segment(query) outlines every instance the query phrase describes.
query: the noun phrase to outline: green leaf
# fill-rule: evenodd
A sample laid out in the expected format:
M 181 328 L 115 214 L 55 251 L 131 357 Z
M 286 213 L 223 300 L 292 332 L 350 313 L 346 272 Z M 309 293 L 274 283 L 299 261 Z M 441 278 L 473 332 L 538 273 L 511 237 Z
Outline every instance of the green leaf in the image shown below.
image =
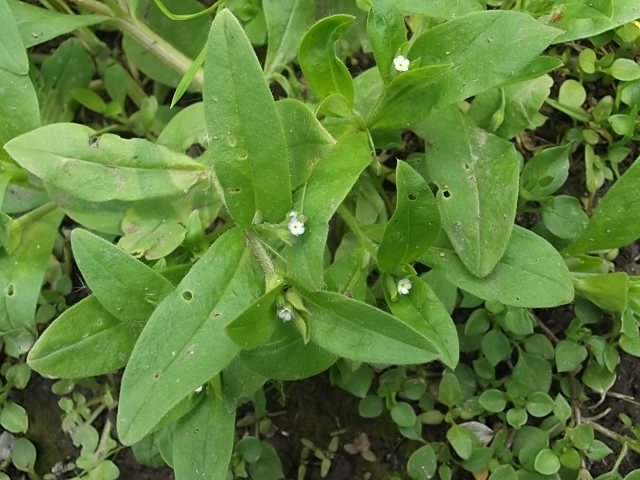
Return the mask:
M 535 458 L 539 451 L 549 447 L 549 437 L 547 433 L 540 429 L 529 425 L 524 425 L 517 433 L 513 443 L 512 452 L 520 461 L 523 467 L 529 470 L 533 470 Z
M 267 50 L 264 69 L 267 78 L 282 70 L 283 66 L 288 64 L 296 57 L 298 48 L 307 30 L 313 23 L 315 16 L 315 3 L 307 0 L 263 0 L 262 4 L 266 21 L 268 35 Z
M 0 31 L 0 70 L 5 70 L 16 75 L 27 75 L 29 71 L 29 63 L 24 45 L 21 39 L 17 24 L 12 12 L 6 0 L 0 0 L 0 18 L 4 18 L 3 27 Z
M 373 0 L 367 18 L 367 29 L 368 37 L 372 47 L 378 69 L 385 84 L 390 81 L 392 73 L 393 61 L 400 48 L 406 41 L 406 29 L 403 16 L 400 10 L 396 5 L 395 0 Z
M 330 352 L 348 359 L 371 363 L 396 364 L 406 364 L 423 363 L 434 360 L 438 356 L 430 340 L 425 337 L 424 333 L 380 310 L 371 306 L 332 292 L 304 293 L 310 315 L 309 322 L 311 333 L 311 341 Z
M 572 282 L 567 268 L 562 258 L 554 248 L 539 236 L 523 228 L 515 226 L 506 251 L 491 274 L 481 280 L 469 273 L 456 254 L 445 236 L 441 234 L 436 243 L 419 258 L 421 262 L 439 271 L 453 284 L 485 300 L 495 300 L 507 305 L 529 308 L 539 308 L 550 307 L 568 303 L 573 299 L 574 294 Z
M 388 293 L 385 288 L 385 295 L 389 306 L 394 316 L 421 333 L 424 338 L 429 340 L 438 353 L 441 361 L 450 368 L 455 368 L 459 359 L 458 335 L 454 324 L 445 307 L 428 285 L 418 277 L 410 277 L 412 288 L 408 295 L 400 295 L 394 300 L 390 299 Z
M 557 372 L 571 372 L 577 369 L 587 357 L 588 353 L 585 347 L 570 339 L 562 339 L 556 346 L 555 359 Z
M 527 200 L 542 200 L 556 192 L 565 182 L 568 177 L 569 167 L 569 156 L 573 145 L 570 143 L 562 146 L 547 148 L 538 152 L 529 160 L 526 163 L 521 174 L 521 183 L 520 194 Z
M 390 413 L 392 419 L 398 426 L 407 428 L 413 426 L 416 420 L 416 415 L 414 410 L 412 406 L 405 402 L 398 402 L 391 408 Z
M 590 361 L 583 373 L 582 377 L 582 381 L 585 385 L 599 393 L 604 394 L 612 387 L 616 380 L 617 376 L 615 372 L 611 372 L 604 366 L 594 361 Z
M 191 60 L 195 59 L 205 45 L 210 24 L 210 16 L 202 16 L 184 21 L 175 21 L 167 17 L 152 0 L 140 0 L 130 7 L 131 12 L 134 17 Z M 141 71 L 155 81 L 174 87 L 178 85 L 184 73 L 176 71 L 167 65 L 167 63 L 150 51 L 148 46 L 138 42 L 133 36 L 125 33 L 122 44 L 127 58 Z M 162 0 L 166 7 L 175 14 L 189 14 L 203 10 L 204 6 L 195 0 Z
M 239 353 L 239 349 L 223 332 L 224 326 L 247 307 L 263 288 L 260 276 L 254 269 L 252 255 L 246 246 L 243 232 L 238 228 L 226 233 L 217 240 L 192 268 L 173 293 L 166 297 L 154 312 L 145 327 L 135 347 L 123 377 L 118 416 L 118 430 L 121 440 L 128 445 L 140 440 L 159 422 L 162 417 L 184 397 L 220 372 Z M 180 312 L 180 328 L 175 330 L 176 312 Z
M 461 459 L 465 460 L 470 459 L 474 446 L 479 444 L 477 437 L 467 429 L 458 425 L 452 425 L 446 433 L 446 438 L 455 452 Z
M 37 7 L 21 1 L 11 0 L 8 3 L 11 10 L 16 21 L 24 47 L 29 48 L 44 43 L 54 38 L 71 32 L 79 28 L 94 25 L 109 19 L 107 17 L 93 14 L 91 15 L 64 14 L 54 11 Z
M 518 476 L 517 476 L 516 472 L 512 466 L 504 464 L 500 466 L 490 474 L 489 480 L 518 480 Z
M 281 222 L 291 207 L 289 165 L 284 134 L 272 96 L 252 47 L 237 19 L 227 10 L 223 10 L 216 16 L 209 36 L 205 69 L 204 101 L 207 130 L 210 139 L 209 150 L 217 177 L 221 185 L 226 206 L 235 221 L 243 227 L 249 227 L 258 211 L 266 222 Z
M 512 348 L 510 343 L 506 336 L 499 330 L 494 329 L 483 336 L 481 344 L 481 350 L 491 365 L 495 367 L 499 363 L 510 356 Z
M 4 147 L 8 153 L 24 168 L 51 185 L 84 200 L 99 202 L 114 200 L 137 200 L 171 196 L 182 194 L 206 175 L 206 167 L 183 155 L 154 144 L 144 139 L 124 139 L 112 134 L 95 135 L 95 131 L 83 125 L 62 123 L 42 127 L 15 138 Z
M 157 260 L 167 256 L 182 244 L 187 232 L 185 225 L 189 210 L 185 208 L 184 202 L 154 201 L 135 202 L 127 211 L 122 220 L 121 227 L 124 234 L 118 241 L 118 246 L 126 252 L 136 257 L 143 257 L 148 260 Z
M 438 395 L 437 397 L 438 401 L 446 406 L 450 409 L 462 402 L 464 399 L 464 395 L 461 388 L 460 383 L 456 375 L 450 372 L 446 372 L 443 376 L 438 387 Z
M 0 333 L 4 333 L 14 330 L 22 330 L 26 328 L 35 331 L 35 317 L 37 304 L 45 273 L 57 235 L 58 228 L 64 214 L 50 203 L 21 217 L 13 222 L 20 233 L 20 243 L 10 256 L 4 250 L 0 252 Z
M 220 479 L 226 478 L 233 449 L 233 443 L 235 432 L 235 412 L 228 412 L 223 401 L 213 395 L 208 395 L 206 399 L 188 414 L 177 421 L 173 436 L 173 467 L 177 479 L 186 480 L 199 478 Z
M 243 312 L 225 326 L 225 333 L 241 348 L 245 350 L 251 350 L 259 346 L 269 339 L 275 328 L 275 323 L 280 319 L 276 316 L 275 299 L 282 289 L 280 285 L 267 292 L 256 300 Z
M 546 475 L 552 475 L 556 473 L 560 469 L 561 465 L 558 457 L 552 450 L 548 449 L 544 449 L 539 452 L 535 458 L 534 467 L 537 472 Z
M 34 472 L 36 457 L 36 449 L 32 442 L 26 438 L 22 437 L 17 439 L 13 445 L 11 452 L 11 459 L 14 465 L 18 470 L 26 472 Z
M 403 102 L 403 111 L 388 98 L 395 84 L 413 71 L 399 75 L 388 90 L 383 105 L 390 105 L 388 110 L 384 107 L 368 120 L 372 128 L 399 128 L 418 123 L 433 111 L 475 95 L 507 81 L 517 72 L 523 69 L 546 48 L 560 32 L 542 25 L 527 14 L 511 11 L 494 11 L 471 13 L 431 28 L 417 37 L 407 55 L 410 60 L 421 59 L 422 68 L 415 71 L 437 67 L 427 82 L 423 77 L 421 88 L 416 78 L 414 85 L 421 93 L 419 98 L 410 97 Z M 469 38 L 477 39 L 470 45 Z
M 481 406 L 486 410 L 493 413 L 498 413 L 504 410 L 506 406 L 506 401 L 504 393 L 498 390 L 494 389 L 490 389 L 484 391 L 480 396 L 478 400 Z
M 594 439 L 594 430 L 592 425 L 588 424 L 580 424 L 574 428 L 569 430 L 568 435 L 573 445 L 577 448 L 581 450 L 586 450 L 590 448 L 593 443 Z
M 368 395 L 362 399 L 359 403 L 359 415 L 364 418 L 376 418 L 382 413 L 384 409 L 384 405 L 382 399 L 376 395 Z
M 548 75 L 543 75 L 536 78 L 492 89 L 477 95 L 474 99 L 468 114 L 478 126 L 499 136 L 506 139 L 511 139 L 526 129 L 537 124 L 538 111 L 549 94 L 553 79 Z M 501 120 L 496 128 L 492 128 L 497 115 L 501 115 Z
M 235 449 L 235 453 L 241 455 L 245 462 L 250 463 L 255 463 L 259 459 L 262 454 L 262 444 L 260 440 L 256 437 L 249 436 L 245 436 L 237 443 Z
M 0 92 L 0 147 L 13 138 L 37 128 L 40 124 L 40 115 L 37 96 L 30 78 L 25 75 L 19 75 L 0 69 L 0 85 L 4 86 Z M 0 158 L 6 157 L 5 153 L 0 149 Z
M 354 103 L 354 90 L 352 77 L 346 66 L 335 54 L 335 45 L 338 41 L 350 28 L 355 18 L 351 15 L 341 14 L 327 17 L 319 21 L 306 33 L 301 42 L 298 54 L 298 60 L 306 79 L 314 93 L 322 100 L 332 94 L 340 94 L 346 98 L 350 106 Z
M 262 443 L 262 454 L 259 460 L 253 464 L 249 464 L 249 471 L 251 478 L 265 480 L 280 480 L 285 478 L 280 460 L 277 452 L 272 445 L 264 441 Z
M 336 142 L 317 119 L 313 111 L 300 101 L 292 99 L 286 99 L 276 102 L 276 107 L 282 123 L 288 150 L 291 175 L 291 186 L 294 191 L 308 180 L 317 164 L 325 158 Z
M 434 196 L 428 184 L 414 169 L 405 162 L 399 160 L 396 171 L 397 201 L 396 209 L 385 230 L 383 238 L 377 253 L 379 268 L 383 271 L 389 271 L 398 265 L 411 262 L 420 256 L 436 239 L 440 230 L 440 216 Z
M 563 253 L 575 254 L 589 251 L 609 249 L 627 245 L 640 238 L 640 211 L 636 208 L 640 195 L 638 187 L 640 183 L 640 161 L 636 160 L 628 169 L 613 185 L 600 201 L 595 213 L 585 228 L 573 244 L 568 247 Z
M 545 393 L 539 392 L 533 392 L 527 397 L 526 406 L 528 413 L 533 416 L 538 418 L 547 416 L 552 412 L 555 406 L 555 402 L 550 396 Z
M 407 464 L 407 472 L 412 480 L 423 480 L 426 478 L 431 478 L 435 475 L 437 468 L 437 458 L 432 446 L 430 445 L 424 445 L 418 449 L 411 455 Z
M 0 415 L 0 425 L 6 430 L 12 433 L 26 433 L 29 427 L 29 421 L 27 411 L 22 406 L 8 400 L 1 408 Z
M 577 0 L 560 5 L 548 15 L 542 16 L 539 20 L 563 30 L 565 33 L 555 39 L 553 43 L 563 43 L 578 39 L 591 37 L 615 28 L 626 23 L 631 22 L 640 17 L 640 6 L 635 2 L 627 0 L 604 0 L 596 2 L 588 0 Z M 559 20 L 557 14 L 561 14 Z
M 88 88 L 76 88 L 71 91 L 71 93 L 74 99 L 86 108 L 92 111 L 99 113 L 104 114 L 107 109 L 107 105 L 103 98 L 94 91 Z
M 581 83 L 572 79 L 564 81 L 560 87 L 558 94 L 558 101 L 563 105 L 576 109 L 580 109 L 586 100 L 587 95 L 585 90 Z
M 180 80 L 172 97 L 170 108 L 173 108 L 187 91 L 190 87 L 196 76 L 198 75 L 206 57 L 206 48 L 204 46 L 194 61 L 189 67 Z
M 548 393 L 552 379 L 551 367 L 547 361 L 537 356 L 524 352 L 520 352 L 518 360 L 513 370 L 512 376 L 527 387 L 530 392 L 537 392 Z
M 95 71 L 93 60 L 80 40 L 76 38 L 70 38 L 62 43 L 42 64 L 41 72 L 44 83 L 44 97 L 41 101 L 41 106 L 43 123 L 69 122 L 73 119 L 79 105 L 72 93 L 76 88 L 88 88 Z
M 85 230 L 75 228 L 70 237 L 75 260 L 86 281 L 98 300 L 110 314 L 124 322 L 130 323 L 134 328 L 139 328 L 146 323 L 158 304 L 174 291 L 174 286 L 156 271 L 136 260 L 113 244 Z
M 417 2 L 414 0 L 396 0 L 396 3 L 403 13 L 409 15 L 420 15 L 428 17 L 433 17 L 446 20 L 482 10 L 486 7 L 477 0 L 458 0 L 454 3 L 449 0 L 431 0 L 428 2 Z
M 287 275 L 306 288 L 313 290 L 320 288 L 324 274 L 324 262 L 323 258 L 328 234 L 328 223 L 337 209 L 356 182 L 361 173 L 371 161 L 371 157 L 366 134 L 360 133 L 346 136 L 340 139 L 325 158 L 317 164 L 307 183 L 296 191 L 294 197 L 294 210 L 304 215 L 307 219 L 305 223 L 305 233 L 295 239 L 293 245 L 285 248 L 282 254 L 287 262 Z
M 516 150 L 511 143 L 477 128 L 457 107 L 453 106 L 428 118 L 414 130 L 427 142 L 425 167 L 428 176 L 438 187 L 437 201 L 442 219 L 442 226 L 460 258 L 470 272 L 479 277 L 485 277 L 492 272 L 507 248 L 514 223 L 518 192 L 518 176 L 519 164 Z
M 299 332 L 292 322 L 284 323 L 277 320 L 274 333 L 268 341 L 254 350 L 241 352 L 240 358 L 245 366 L 250 370 L 267 378 L 279 380 L 298 380 L 315 375 L 329 368 L 337 359 L 336 355 L 332 354 L 312 343 L 305 344 Z
M 188 106 L 177 113 L 169 122 L 162 131 L 157 139 L 157 143 L 178 152 L 185 152 L 194 144 L 198 143 L 204 145 L 208 143 L 205 139 L 206 135 L 206 127 L 204 113 L 204 105 L 202 101 Z
M 544 205 L 541 211 L 542 218 L 545 225 L 549 231 L 558 237 L 563 239 L 572 240 L 576 238 L 589 222 L 589 218 L 582 208 L 578 199 L 572 196 L 563 195 L 559 195 L 554 197 L 550 204 Z
M 40 374 L 52 377 L 76 379 L 110 373 L 126 365 L 141 328 L 130 323 L 122 321 L 110 314 L 98 301 L 95 296 L 91 295 L 70 308 L 57 318 L 43 333 L 30 351 L 27 360 L 29 366 Z
M 268 378 L 258 374 L 250 370 L 245 366 L 240 357 L 236 357 L 222 372 L 222 394 L 228 411 L 234 411 L 239 404 L 242 398 L 248 398 L 267 382 Z

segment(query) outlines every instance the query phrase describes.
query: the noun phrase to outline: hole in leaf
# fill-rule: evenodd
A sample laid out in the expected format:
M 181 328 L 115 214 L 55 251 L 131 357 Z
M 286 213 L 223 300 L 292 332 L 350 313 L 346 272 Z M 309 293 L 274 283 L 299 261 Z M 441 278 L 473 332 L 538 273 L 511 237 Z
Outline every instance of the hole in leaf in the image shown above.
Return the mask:
M 13 284 L 8 284 L 6 288 L 6 295 L 9 296 L 13 296 L 15 293 L 15 288 Z
M 192 300 L 193 296 L 192 292 L 188 290 L 185 290 L 182 294 L 183 299 L 190 301 Z
M 444 190 L 443 193 L 444 198 L 449 198 L 451 195 L 449 191 L 448 190 Z
M 239 193 L 241 192 L 241 188 L 230 188 L 229 191 L 231 193 Z
M 221 316 L 221 313 L 216 311 L 215 310 L 212 314 L 212 315 L 214 318 L 217 317 Z
M 154 374 L 154 378 L 157 380 L 159 379 L 161 375 L 160 374 L 159 372 L 158 372 Z
M 463 166 L 465 170 L 469 170 L 470 169 L 470 165 L 468 164 L 464 164 Z
M 416 196 L 414 193 L 410 193 L 408 196 L 409 200 L 414 201 L 412 200 L 416 200 L 417 197 Z

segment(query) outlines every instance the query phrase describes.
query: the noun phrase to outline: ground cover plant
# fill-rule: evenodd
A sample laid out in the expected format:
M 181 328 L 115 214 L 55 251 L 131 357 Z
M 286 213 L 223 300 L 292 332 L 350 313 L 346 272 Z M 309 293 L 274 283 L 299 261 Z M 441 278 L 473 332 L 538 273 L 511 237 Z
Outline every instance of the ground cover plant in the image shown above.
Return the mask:
M 144 478 L 273 480 L 295 478 L 568 480 L 640 478 L 640 416 L 638 394 L 640 343 L 640 179 L 638 111 L 640 104 L 640 4 L 630 0 L 370 0 L 230 0 L 214 2 L 143 0 L 0 0 L 0 332 L 3 351 L 0 390 L 0 479 L 95 479 Z

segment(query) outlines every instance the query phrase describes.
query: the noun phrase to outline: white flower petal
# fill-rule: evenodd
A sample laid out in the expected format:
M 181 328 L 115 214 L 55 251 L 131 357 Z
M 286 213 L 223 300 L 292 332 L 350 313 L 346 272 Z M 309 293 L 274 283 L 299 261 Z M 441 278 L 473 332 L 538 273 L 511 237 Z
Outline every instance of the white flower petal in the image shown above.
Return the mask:
M 400 280 L 397 285 L 397 289 L 398 293 L 404 295 L 408 294 L 410 289 L 412 288 L 412 284 L 410 280 L 407 278 L 403 278 L 405 279 Z

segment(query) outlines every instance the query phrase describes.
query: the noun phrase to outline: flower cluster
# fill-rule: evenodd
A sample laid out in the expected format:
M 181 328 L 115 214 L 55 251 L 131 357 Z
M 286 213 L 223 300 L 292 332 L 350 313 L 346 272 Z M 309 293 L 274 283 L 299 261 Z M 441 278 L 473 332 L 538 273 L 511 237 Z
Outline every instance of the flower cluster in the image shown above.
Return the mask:
M 289 218 L 288 229 L 294 236 L 298 236 L 302 235 L 305 231 L 304 217 L 297 212 L 293 211 L 289 213 Z

